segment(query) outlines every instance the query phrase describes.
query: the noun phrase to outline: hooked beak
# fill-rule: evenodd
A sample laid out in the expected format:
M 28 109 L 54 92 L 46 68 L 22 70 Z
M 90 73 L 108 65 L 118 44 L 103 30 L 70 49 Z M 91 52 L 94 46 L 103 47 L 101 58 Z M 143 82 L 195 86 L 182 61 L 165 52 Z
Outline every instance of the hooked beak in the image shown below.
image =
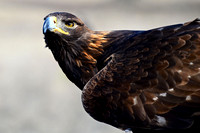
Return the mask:
M 53 32 L 59 32 L 63 34 L 69 35 L 69 32 L 64 31 L 60 28 L 57 26 L 57 18 L 55 16 L 51 16 L 46 18 L 44 23 L 43 26 L 43 34 L 46 34 L 48 32 L 46 31 Z
M 48 16 L 45 20 L 44 24 L 43 25 L 43 34 L 44 34 L 49 30 L 51 32 L 53 32 L 55 28 L 56 29 L 57 28 L 56 24 L 57 26 L 56 22 L 57 24 L 57 18 L 53 16 L 49 17 Z

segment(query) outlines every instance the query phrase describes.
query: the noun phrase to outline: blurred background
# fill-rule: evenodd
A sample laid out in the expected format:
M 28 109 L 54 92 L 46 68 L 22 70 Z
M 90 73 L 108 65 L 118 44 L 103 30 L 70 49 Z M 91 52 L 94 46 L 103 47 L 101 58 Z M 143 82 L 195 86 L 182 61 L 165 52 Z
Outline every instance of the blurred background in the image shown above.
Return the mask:
M 74 13 L 86 23 L 92 30 L 109 30 L 126 29 L 145 30 L 162 26 L 190 21 L 200 16 L 200 0 L 97 0 L 23 0 L 0 0 L 0 133 L 82 133 L 122 133 L 122 131 L 102 123 L 93 120 L 84 110 L 81 103 L 81 91 L 72 83 L 67 79 L 54 59 L 49 49 L 45 47 L 42 31 L 43 19 L 49 13 L 57 11 L 62 11 Z

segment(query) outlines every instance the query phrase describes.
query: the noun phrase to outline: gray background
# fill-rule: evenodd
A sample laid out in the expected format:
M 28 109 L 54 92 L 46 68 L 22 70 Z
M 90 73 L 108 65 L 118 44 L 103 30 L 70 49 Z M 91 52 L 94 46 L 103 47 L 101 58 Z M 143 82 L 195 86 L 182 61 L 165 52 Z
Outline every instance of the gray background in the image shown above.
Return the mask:
M 95 30 L 133 29 L 137 30 L 142 29 L 149 29 L 172 24 L 180 23 L 192 20 L 200 16 L 200 0 L 101 0 L 97 1 L 93 0 L 0 0 L 0 133 L 81 133 L 121 133 L 120 130 L 94 120 L 84 111 L 81 102 L 81 91 L 65 77 L 51 53 L 45 46 L 42 31 L 43 19 L 48 13 L 58 11 L 65 11 L 73 13 L 80 17 L 89 27 Z

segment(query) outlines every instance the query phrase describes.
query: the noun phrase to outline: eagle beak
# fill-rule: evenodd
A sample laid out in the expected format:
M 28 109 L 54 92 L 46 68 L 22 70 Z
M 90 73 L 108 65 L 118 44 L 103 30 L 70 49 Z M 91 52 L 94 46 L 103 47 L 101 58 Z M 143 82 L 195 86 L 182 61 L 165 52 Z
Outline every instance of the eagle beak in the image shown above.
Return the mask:
M 57 26 L 56 22 L 57 24 L 57 18 L 53 16 L 49 17 L 48 16 L 45 20 L 44 24 L 43 25 L 43 34 L 44 34 L 49 30 L 51 32 L 53 32 L 55 28 L 56 29 L 57 28 L 56 24 Z
M 64 31 L 60 28 L 57 26 L 57 18 L 55 16 L 51 16 L 46 18 L 44 23 L 43 26 L 43 34 L 47 33 L 47 31 L 52 32 L 59 32 L 63 34 L 67 35 L 70 33 L 65 31 Z

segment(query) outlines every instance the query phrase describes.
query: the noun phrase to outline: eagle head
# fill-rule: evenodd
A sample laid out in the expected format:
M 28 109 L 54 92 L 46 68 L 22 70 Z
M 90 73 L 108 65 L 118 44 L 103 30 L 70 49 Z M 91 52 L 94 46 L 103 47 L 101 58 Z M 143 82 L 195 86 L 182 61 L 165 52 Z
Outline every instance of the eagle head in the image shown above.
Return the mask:
M 97 69 L 96 65 L 98 57 L 102 55 L 103 51 L 103 44 L 107 43 L 105 36 L 106 32 L 98 32 L 90 30 L 82 21 L 74 15 L 69 13 L 63 12 L 54 12 L 56 13 L 51 13 L 44 18 L 43 31 L 44 37 L 46 45 L 52 52 L 56 60 L 59 64 L 66 76 L 80 88 L 82 88 L 86 83 L 93 75 L 97 73 Z
M 61 12 L 54 12 L 56 13 L 51 13 L 44 18 L 45 21 L 43 27 L 43 34 L 53 34 L 55 35 L 64 37 L 66 40 L 71 41 L 75 40 L 79 38 L 85 33 L 89 31 L 89 30 L 81 20 L 74 15 L 69 13 Z

